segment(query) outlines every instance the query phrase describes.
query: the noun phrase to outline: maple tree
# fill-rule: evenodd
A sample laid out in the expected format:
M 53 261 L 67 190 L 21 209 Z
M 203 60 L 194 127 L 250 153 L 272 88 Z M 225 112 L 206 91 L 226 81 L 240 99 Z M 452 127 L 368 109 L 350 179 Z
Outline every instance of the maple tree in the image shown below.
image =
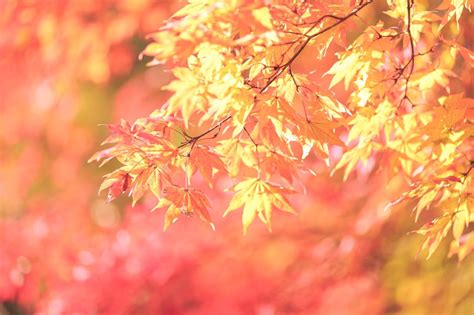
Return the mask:
M 325 3 L 301 1 L 201 1 L 195 0 L 177 12 L 151 37 L 152 41 L 141 55 L 151 57 L 149 64 L 171 63 L 175 79 L 163 88 L 173 93 L 168 101 L 149 116 L 130 124 L 126 122 L 108 127 L 112 135 L 104 142 L 114 144 L 90 159 L 107 161 L 116 158 L 123 166 L 106 176 L 101 188 L 109 191 L 108 200 L 114 199 L 123 193 L 130 193 L 135 204 L 148 189 L 160 200 L 155 208 L 164 208 L 166 212 L 165 229 L 181 215 L 195 214 L 211 224 L 208 198 L 193 184 L 201 178 L 211 185 L 230 180 L 236 184 L 230 189 L 235 193 L 224 215 L 241 208 L 244 233 L 256 216 L 270 229 L 273 209 L 295 212 L 287 198 L 303 185 L 304 178 L 315 175 L 312 166 L 315 160 L 325 160 L 335 177 L 341 172 L 346 181 L 359 164 L 374 160 L 373 171 L 386 173 L 405 182 L 398 199 L 386 208 L 406 200 L 415 201 L 416 219 L 427 209 L 436 209 L 440 215 L 417 231 L 427 239 L 423 245 L 430 257 L 451 229 L 454 237 L 452 249 L 462 260 L 473 248 L 474 234 L 467 228 L 473 221 L 472 170 L 474 163 L 472 140 L 473 134 L 472 115 L 474 100 L 468 97 L 459 77 L 463 67 L 473 65 L 473 53 L 459 41 L 459 21 L 463 11 L 471 12 L 471 1 L 444 1 L 435 8 L 429 3 L 419 4 L 411 0 L 381 3 L 371 0 Z M 384 9 L 385 18 L 377 21 L 364 16 L 364 9 L 372 5 Z M 312 67 L 299 68 L 297 64 L 306 50 L 311 50 Z M 348 96 L 339 100 L 336 88 L 343 83 Z M 317 78 L 331 77 L 329 85 L 321 84 Z M 328 51 L 339 47 L 336 62 Z M 321 64 L 333 64 L 323 74 Z M 342 149 L 339 159 L 330 153 Z

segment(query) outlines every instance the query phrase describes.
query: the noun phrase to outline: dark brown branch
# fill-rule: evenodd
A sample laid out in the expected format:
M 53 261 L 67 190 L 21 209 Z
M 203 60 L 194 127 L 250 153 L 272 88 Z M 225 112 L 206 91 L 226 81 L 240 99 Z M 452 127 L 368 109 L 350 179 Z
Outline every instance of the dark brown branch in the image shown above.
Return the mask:
M 228 116 L 217 124 L 208 130 L 196 136 L 190 137 L 190 139 L 180 144 L 177 148 L 180 149 L 188 145 L 191 145 L 191 148 L 188 154 L 189 157 L 191 153 L 191 152 L 196 144 L 199 140 L 210 139 L 216 138 L 218 135 L 220 131 L 223 124 L 232 118 L 232 116 Z M 212 136 L 208 138 L 203 138 L 206 136 L 210 134 L 214 131 L 216 130 L 217 128 L 217 132 Z
M 411 30 L 411 21 L 412 9 L 414 5 L 414 0 L 407 0 L 407 33 L 409 38 L 410 48 L 410 58 L 406 64 L 399 70 L 399 74 L 395 81 L 396 83 L 400 77 L 404 74 L 406 69 L 409 67 L 408 75 L 405 79 L 405 84 L 404 95 L 400 102 L 400 106 L 405 99 L 412 103 L 408 97 L 408 92 L 409 82 L 414 71 L 416 54 L 415 53 L 415 48 L 413 36 Z

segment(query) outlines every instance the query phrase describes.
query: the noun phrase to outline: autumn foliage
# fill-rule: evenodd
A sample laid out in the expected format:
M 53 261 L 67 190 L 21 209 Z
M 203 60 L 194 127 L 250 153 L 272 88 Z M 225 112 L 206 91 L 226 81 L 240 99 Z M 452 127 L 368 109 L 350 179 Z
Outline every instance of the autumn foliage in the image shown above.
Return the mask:
M 0 162 L 0 314 L 424 314 L 471 315 L 473 303 L 474 198 L 472 180 L 474 164 L 474 96 L 471 76 L 474 62 L 472 1 L 364 0 L 357 1 L 231 0 L 150 1 L 144 0 L 96 1 L 7 1 L 0 4 L 1 51 Z
M 467 97 L 457 74 L 465 64 L 473 65 L 472 52 L 455 41 L 446 24 L 453 20 L 452 27 L 459 31 L 459 20 L 464 7 L 470 11 L 470 3 L 442 3 L 437 12 L 416 6 L 413 1 L 388 1 L 387 21 L 365 21 L 364 9 L 375 3 L 369 0 L 351 3 L 326 4 L 305 2 L 213 1 L 193 1 L 173 15 L 158 32 L 151 34 L 153 41 L 142 53 L 153 58 L 150 64 L 172 63 L 175 80 L 163 88 L 173 93 L 166 103 L 147 118 L 110 127 L 111 136 L 104 142 L 116 144 L 91 158 L 106 161 L 116 158 L 124 165 L 106 177 L 101 189 L 109 188 L 109 200 L 129 191 L 134 203 L 149 189 L 159 200 L 157 207 L 166 209 L 165 229 L 180 216 L 195 214 L 211 224 L 208 198 L 194 187 L 194 179 L 201 177 L 210 185 L 226 177 L 236 184 L 229 189 L 235 193 L 224 215 L 241 208 L 244 232 L 257 216 L 270 229 L 273 209 L 295 213 L 287 198 L 313 174 L 311 163 L 324 159 L 334 174 L 343 173 L 343 180 L 347 180 L 357 165 L 374 159 L 373 172 L 386 172 L 391 181 L 399 178 L 407 184 L 396 203 L 407 200 L 415 201 L 416 218 L 428 208 L 440 209 L 440 216 L 417 231 L 427 237 L 423 246 L 431 255 L 451 228 L 454 236 L 453 250 L 463 258 L 472 248 L 474 234 L 465 231 L 469 225 L 473 202 L 470 172 L 473 166 L 472 145 L 474 100 Z M 299 69 L 297 64 L 305 49 L 312 49 L 313 68 Z M 343 47 L 326 73 L 319 72 L 318 63 L 330 64 L 332 55 L 327 52 L 332 46 Z M 338 99 L 334 89 L 341 82 L 348 93 L 344 103 Z M 329 87 L 318 83 L 316 77 L 331 76 Z M 343 153 L 338 159 L 331 152 L 335 147 Z M 357 26 L 357 21 L 363 25 L 355 34 L 349 30 Z

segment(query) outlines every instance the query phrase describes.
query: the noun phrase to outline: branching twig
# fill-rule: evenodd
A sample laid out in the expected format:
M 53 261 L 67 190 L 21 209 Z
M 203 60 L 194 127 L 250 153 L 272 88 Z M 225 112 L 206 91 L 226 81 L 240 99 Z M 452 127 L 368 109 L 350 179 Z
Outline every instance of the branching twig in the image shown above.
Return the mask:
M 216 138 L 219 133 L 223 124 L 232 118 L 232 116 L 228 116 L 217 124 L 208 130 L 196 136 L 191 137 L 186 141 L 180 144 L 177 148 L 180 149 L 188 145 L 191 145 L 191 148 L 188 154 L 188 158 L 190 156 L 191 152 L 196 144 L 199 140 L 210 139 Z M 208 138 L 203 138 L 216 130 L 217 128 L 217 133 L 212 136 Z
M 315 21 L 313 26 L 302 35 L 306 38 L 301 45 L 296 51 L 289 59 L 288 61 L 282 64 L 278 65 L 274 67 L 275 71 L 267 80 L 268 80 L 262 88 L 260 88 L 260 93 L 265 92 L 272 83 L 283 73 L 289 68 L 291 64 L 295 61 L 310 42 L 317 37 L 327 32 L 341 24 L 347 20 L 351 17 L 354 16 L 365 7 L 373 2 L 375 0 L 367 0 L 369 1 L 359 3 L 357 7 L 352 10 L 352 12 L 343 17 L 339 17 L 332 15 L 325 15 L 321 17 Z M 329 18 L 337 20 L 338 21 L 323 29 L 313 34 L 310 34 L 323 20 Z
M 254 144 L 256 153 L 257 166 L 258 174 L 258 178 L 260 178 L 261 174 L 260 162 L 259 155 L 259 144 L 255 142 L 255 141 L 248 130 L 247 130 L 245 126 L 243 129 L 253 144 Z
M 404 95 L 400 102 L 400 106 L 405 99 L 411 102 L 409 98 L 408 99 L 408 94 L 409 82 L 414 71 L 416 54 L 415 53 L 415 48 L 413 36 L 411 30 L 411 21 L 412 9 L 414 5 L 414 0 L 407 0 L 407 33 L 409 38 L 410 48 L 410 57 L 408 61 L 399 71 L 399 75 L 394 79 L 396 83 L 400 77 L 404 75 L 406 69 L 409 67 L 408 75 L 405 78 L 405 84 Z

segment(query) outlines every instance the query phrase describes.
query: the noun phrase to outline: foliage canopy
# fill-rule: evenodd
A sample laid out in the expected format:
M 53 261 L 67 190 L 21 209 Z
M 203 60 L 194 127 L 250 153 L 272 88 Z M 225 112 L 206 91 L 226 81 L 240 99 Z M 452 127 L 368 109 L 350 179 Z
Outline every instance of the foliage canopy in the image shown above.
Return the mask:
M 212 225 L 209 198 L 194 185 L 202 180 L 215 189 L 229 188 L 234 194 L 225 214 L 241 209 L 244 233 L 257 216 L 270 230 L 272 213 L 276 209 L 292 213 L 291 197 L 303 193 L 307 177 L 316 176 L 314 164 L 323 160 L 334 175 L 348 181 L 365 164 L 372 164 L 370 172 L 385 172 L 392 180 L 402 182 L 399 194 L 386 209 L 402 202 L 412 203 L 416 218 L 429 208 L 439 215 L 418 230 L 426 239 L 423 246 L 430 256 L 449 232 L 454 236 L 450 251 L 463 259 L 474 247 L 474 232 L 468 229 L 474 221 L 472 178 L 474 163 L 473 139 L 474 129 L 472 125 L 474 102 L 460 77 L 463 69 L 474 65 L 474 53 L 463 45 L 459 21 L 463 11 L 471 11 L 472 1 L 445 0 L 436 7 L 410 0 L 392 1 L 361 0 L 307 1 L 192 0 L 149 37 L 152 41 L 141 55 L 151 57 L 150 65 L 170 63 L 175 79 L 163 88 L 172 93 L 168 101 L 146 118 L 109 126 L 110 134 L 104 143 L 113 145 L 94 155 L 91 160 L 118 160 L 122 166 L 106 176 L 100 190 L 108 190 L 108 199 L 113 200 L 123 193 L 129 193 L 135 204 L 148 190 L 158 198 L 157 207 L 166 211 L 165 229 L 182 215 L 196 215 Z M 365 13 L 371 7 L 384 12 L 383 20 L 377 20 Z

